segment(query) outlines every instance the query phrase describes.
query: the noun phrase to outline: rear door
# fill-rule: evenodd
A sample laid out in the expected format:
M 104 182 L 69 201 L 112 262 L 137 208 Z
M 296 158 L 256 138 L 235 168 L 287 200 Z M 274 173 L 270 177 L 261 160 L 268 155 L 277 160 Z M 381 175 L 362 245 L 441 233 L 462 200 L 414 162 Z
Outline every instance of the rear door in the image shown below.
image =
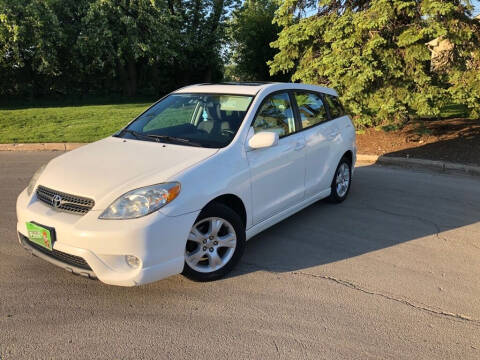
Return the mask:
M 355 137 L 355 128 L 350 117 L 346 113 L 337 96 L 326 94 L 323 95 L 328 109 L 331 120 L 331 130 L 330 134 L 332 143 L 332 152 L 334 161 L 338 162 L 341 156 L 348 150 L 352 148 L 352 142 L 354 147 Z M 333 171 L 335 171 L 338 164 L 336 163 Z
M 336 140 L 337 132 L 337 127 L 335 123 L 331 121 L 325 101 L 322 94 L 316 92 L 299 90 L 295 90 L 293 94 L 295 99 L 297 111 L 304 135 L 306 144 L 306 160 L 305 183 L 305 197 L 308 198 L 330 188 L 332 179 L 331 174 L 332 160 L 334 156 L 333 145 Z
M 247 152 L 247 158 L 250 166 L 253 222 L 255 224 L 267 219 L 280 212 L 304 200 L 305 158 L 305 140 L 302 132 L 298 133 L 298 124 L 295 119 L 292 104 L 292 98 L 288 92 L 277 92 L 267 97 L 263 102 L 252 124 L 252 132 L 269 131 L 277 132 L 279 136 L 279 141 L 277 145 L 268 148 L 252 150 Z

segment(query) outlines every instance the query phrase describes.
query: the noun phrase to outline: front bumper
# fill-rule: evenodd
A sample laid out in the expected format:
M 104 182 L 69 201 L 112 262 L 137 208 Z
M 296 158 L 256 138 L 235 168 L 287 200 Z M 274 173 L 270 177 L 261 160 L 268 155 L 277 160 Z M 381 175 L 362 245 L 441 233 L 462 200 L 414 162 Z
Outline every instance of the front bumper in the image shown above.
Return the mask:
M 17 229 L 20 243 L 33 254 L 69 271 L 86 277 L 97 278 L 106 284 L 125 286 L 134 286 L 158 280 L 182 272 L 184 264 L 184 253 L 187 236 L 199 212 L 195 212 L 173 217 L 157 212 L 141 218 L 128 220 L 99 220 L 100 211 L 91 211 L 83 216 L 56 211 L 36 199 L 36 195 L 29 197 L 24 190 L 17 199 Z M 25 223 L 31 221 L 56 229 L 56 239 L 52 247 L 57 252 L 83 259 L 88 266 L 82 266 L 59 257 L 37 249 L 24 237 L 28 234 Z M 142 262 L 138 268 L 132 268 L 125 262 L 125 255 L 134 255 Z
M 33 255 L 64 269 L 72 273 L 93 279 L 98 279 L 90 267 L 82 257 L 77 257 L 77 256 L 61 252 L 55 249 L 51 253 L 49 250 L 43 249 L 39 246 L 31 243 L 25 235 L 18 233 L 18 239 L 20 243 L 24 248 L 27 251 Z

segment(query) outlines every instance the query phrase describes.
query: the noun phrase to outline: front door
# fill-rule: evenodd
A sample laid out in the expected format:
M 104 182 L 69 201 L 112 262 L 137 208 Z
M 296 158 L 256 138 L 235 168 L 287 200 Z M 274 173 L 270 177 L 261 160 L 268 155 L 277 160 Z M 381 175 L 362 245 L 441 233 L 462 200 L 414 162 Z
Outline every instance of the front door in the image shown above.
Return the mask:
M 252 124 L 253 132 L 268 131 L 278 132 L 279 136 L 279 141 L 277 145 L 268 148 L 252 150 L 247 152 L 247 158 L 250 166 L 252 201 L 253 224 L 257 224 L 290 207 L 304 200 L 305 178 L 305 141 L 303 133 L 297 133 L 297 126 L 294 116 L 291 99 L 288 92 L 272 94 L 264 100 Z

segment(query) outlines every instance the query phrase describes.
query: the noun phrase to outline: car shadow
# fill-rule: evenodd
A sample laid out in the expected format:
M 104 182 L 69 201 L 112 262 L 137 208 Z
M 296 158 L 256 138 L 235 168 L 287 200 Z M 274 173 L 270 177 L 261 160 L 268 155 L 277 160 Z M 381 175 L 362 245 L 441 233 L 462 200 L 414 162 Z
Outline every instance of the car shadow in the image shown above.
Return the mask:
M 439 233 L 475 223 L 480 220 L 480 206 L 473 199 L 480 199 L 480 182 L 477 178 L 467 177 L 456 178 L 451 176 L 429 173 L 413 173 L 402 169 L 384 168 L 374 165 L 357 168 L 349 197 L 342 204 L 332 204 L 322 201 L 315 203 L 254 237 L 248 241 L 245 253 L 237 269 L 231 276 L 236 276 L 254 271 L 262 270 L 276 272 L 286 272 L 299 270 L 347 259 L 424 237 L 434 235 L 441 241 Z M 460 184 L 470 183 L 475 195 L 461 187 L 455 187 L 456 181 Z

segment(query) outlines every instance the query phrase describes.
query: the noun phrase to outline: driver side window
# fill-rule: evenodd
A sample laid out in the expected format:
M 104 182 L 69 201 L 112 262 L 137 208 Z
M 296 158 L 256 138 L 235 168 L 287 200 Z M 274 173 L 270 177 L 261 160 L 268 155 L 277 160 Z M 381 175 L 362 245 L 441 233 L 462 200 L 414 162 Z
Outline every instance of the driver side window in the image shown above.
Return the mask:
M 289 96 L 288 93 L 278 93 L 268 97 L 263 103 L 254 121 L 253 126 L 255 133 L 263 131 L 277 132 L 280 138 L 295 132 L 295 122 Z
M 153 132 L 162 129 L 185 124 L 191 122 L 192 117 L 194 113 L 196 104 L 193 102 L 189 103 L 185 103 L 180 101 L 177 101 L 172 103 L 170 107 L 157 112 L 154 111 L 148 112 L 143 116 L 150 118 L 151 119 L 142 129 L 143 132 Z

